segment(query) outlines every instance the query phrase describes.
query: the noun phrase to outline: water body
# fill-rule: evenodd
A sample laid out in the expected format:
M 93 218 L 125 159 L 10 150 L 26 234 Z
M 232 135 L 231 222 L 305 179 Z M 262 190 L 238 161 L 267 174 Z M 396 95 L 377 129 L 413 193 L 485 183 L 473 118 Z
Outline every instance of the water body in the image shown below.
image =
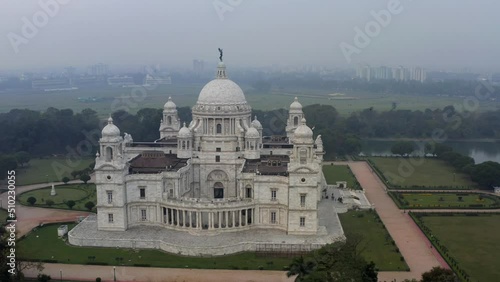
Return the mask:
M 453 148 L 455 151 L 471 157 L 475 160 L 476 164 L 488 161 L 500 162 L 500 142 L 491 142 L 469 141 L 447 141 L 443 143 Z M 369 156 L 384 155 L 392 155 L 391 150 L 392 145 L 398 141 L 394 140 L 388 141 L 384 140 L 362 140 L 362 154 Z M 416 142 L 422 142 L 421 140 Z

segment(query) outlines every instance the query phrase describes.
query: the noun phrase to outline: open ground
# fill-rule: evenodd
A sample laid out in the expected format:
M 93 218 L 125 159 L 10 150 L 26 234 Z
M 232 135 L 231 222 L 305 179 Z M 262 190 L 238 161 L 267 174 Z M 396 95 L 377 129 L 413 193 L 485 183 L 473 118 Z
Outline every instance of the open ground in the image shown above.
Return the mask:
M 373 162 L 380 172 L 384 175 L 391 185 L 399 186 L 402 188 L 413 188 L 417 187 L 436 188 L 447 187 L 457 189 L 469 189 L 478 188 L 478 184 L 470 180 L 470 177 L 465 174 L 459 172 L 444 161 L 430 158 L 420 159 L 418 164 L 412 165 L 407 158 L 372 157 L 368 159 Z
M 25 185 L 42 183 L 57 182 L 61 181 L 62 177 L 72 178 L 70 173 L 75 170 L 80 170 L 89 166 L 94 160 L 93 158 L 86 158 L 78 159 L 77 161 L 64 158 L 49 158 L 45 159 L 34 159 L 30 160 L 29 164 L 24 167 L 20 167 L 16 169 L 17 176 L 16 179 L 17 185 Z M 62 172 L 60 176 L 57 172 L 58 169 Z M 71 163 L 71 166 L 68 164 Z

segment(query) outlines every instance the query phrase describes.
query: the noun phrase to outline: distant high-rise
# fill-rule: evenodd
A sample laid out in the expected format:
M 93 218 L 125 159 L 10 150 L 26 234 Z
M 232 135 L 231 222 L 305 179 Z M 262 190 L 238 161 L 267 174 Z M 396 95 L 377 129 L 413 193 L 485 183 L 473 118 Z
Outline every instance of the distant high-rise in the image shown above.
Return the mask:
M 399 81 L 407 81 L 414 80 L 422 82 L 426 81 L 426 72 L 423 68 L 419 67 L 412 68 L 410 69 L 406 67 L 402 66 L 394 67 L 382 66 L 376 67 L 372 67 L 368 65 L 360 65 L 356 70 L 356 77 L 360 78 L 364 80 L 369 81 L 376 79 L 384 80 L 393 79 Z
M 107 75 L 109 71 L 108 66 L 108 65 L 100 63 L 98 64 L 97 64 L 90 66 L 90 74 L 93 75 Z
M 204 70 L 204 61 L 202 60 L 194 59 L 193 62 L 193 71 L 196 73 L 202 73 Z

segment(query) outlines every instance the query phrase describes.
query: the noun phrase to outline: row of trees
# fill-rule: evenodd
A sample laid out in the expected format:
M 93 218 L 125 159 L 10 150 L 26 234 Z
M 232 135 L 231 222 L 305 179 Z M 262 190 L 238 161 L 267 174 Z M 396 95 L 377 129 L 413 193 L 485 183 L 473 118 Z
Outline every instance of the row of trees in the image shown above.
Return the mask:
M 304 107 L 303 110 L 307 118 L 307 124 L 315 129 L 315 134 L 322 135 L 328 158 L 339 155 L 360 153 L 361 147 L 360 138 L 431 138 L 435 129 L 442 129 L 448 139 L 473 138 L 500 138 L 500 110 L 481 113 L 463 113 L 450 106 L 443 109 L 419 111 L 399 110 L 379 112 L 369 108 L 346 117 L 340 116 L 333 106 L 316 104 Z M 14 110 L 0 114 L 0 124 L 2 124 L 2 135 L 0 135 L 0 167 L 11 167 L 14 162 L 19 165 L 26 163 L 17 158 L 18 154 L 41 156 L 56 154 L 67 153 L 68 148 L 74 148 L 83 140 L 93 139 L 97 140 L 104 122 L 100 122 L 95 111 L 87 108 L 78 114 L 69 109 L 59 110 L 52 107 L 43 112 L 28 110 Z M 152 141 L 158 139 L 159 123 L 162 117 L 162 109 L 144 108 L 133 114 L 121 110 L 113 113 L 114 122 L 122 131 L 131 134 L 136 141 Z M 269 111 L 253 110 L 263 125 L 265 135 L 276 135 L 284 133 L 288 112 L 283 109 Z M 182 107 L 177 109 L 182 122 L 190 122 L 192 118 L 190 108 Z M 94 143 L 93 149 L 86 152 L 93 155 L 97 149 Z

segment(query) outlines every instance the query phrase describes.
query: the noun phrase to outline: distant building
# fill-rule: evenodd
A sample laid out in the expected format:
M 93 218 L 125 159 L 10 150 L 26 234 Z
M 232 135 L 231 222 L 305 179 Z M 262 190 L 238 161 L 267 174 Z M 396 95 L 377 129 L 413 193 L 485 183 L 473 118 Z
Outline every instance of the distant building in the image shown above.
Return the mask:
M 112 76 L 114 77 L 109 77 L 107 80 L 109 86 L 116 87 L 122 87 L 131 86 L 135 85 L 133 78 L 129 76 Z
M 93 75 L 106 75 L 110 72 L 109 71 L 108 65 L 100 63 L 98 64 L 92 65 L 90 68 L 90 74 Z
M 368 65 L 364 65 L 357 68 L 356 77 L 364 80 L 369 81 L 376 79 L 384 80 L 393 79 L 397 81 L 407 81 L 414 80 L 422 82 L 426 81 L 426 71 L 422 68 L 418 67 L 410 69 L 403 66 L 394 67 L 382 66 L 376 67 L 372 67 Z
M 196 73 L 202 73 L 204 70 L 204 62 L 205 61 L 196 59 L 194 60 L 193 61 L 193 71 Z
M 172 84 L 171 77 L 158 77 L 156 76 L 154 77 L 148 74 L 145 78 L 144 80 L 144 84 L 147 85 L 167 85 Z
M 70 80 L 66 78 L 58 78 L 56 79 L 41 79 L 33 80 L 32 83 L 32 88 L 35 89 L 49 90 L 52 89 L 60 89 L 69 88 L 71 87 Z

